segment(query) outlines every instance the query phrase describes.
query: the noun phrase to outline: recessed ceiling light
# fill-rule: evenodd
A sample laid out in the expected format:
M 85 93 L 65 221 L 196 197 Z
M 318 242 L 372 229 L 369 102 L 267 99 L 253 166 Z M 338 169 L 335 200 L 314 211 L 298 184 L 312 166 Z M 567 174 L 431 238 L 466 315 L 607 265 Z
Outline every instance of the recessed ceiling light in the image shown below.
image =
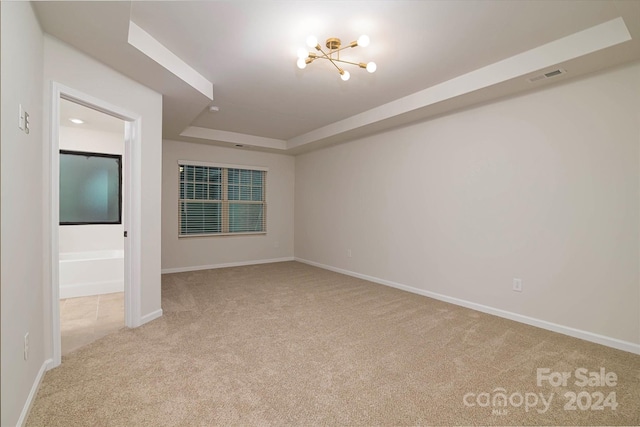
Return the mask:
M 71 118 L 69 119 L 72 123 L 77 124 L 83 124 L 84 122 L 83 120 L 76 118 Z

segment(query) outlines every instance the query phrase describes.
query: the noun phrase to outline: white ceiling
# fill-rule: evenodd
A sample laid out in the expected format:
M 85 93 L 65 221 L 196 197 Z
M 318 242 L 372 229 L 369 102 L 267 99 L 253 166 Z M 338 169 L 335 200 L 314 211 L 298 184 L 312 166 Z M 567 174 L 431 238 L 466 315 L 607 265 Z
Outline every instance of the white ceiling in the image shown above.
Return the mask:
M 538 88 L 611 66 L 640 59 L 640 0 L 550 1 L 256 1 L 34 2 L 43 30 L 164 95 L 163 137 L 217 145 L 243 144 L 244 148 L 295 154 L 519 92 Z M 345 44 L 366 33 L 371 37 L 371 45 L 347 50 L 342 57 L 358 62 L 376 61 L 379 69 L 375 74 L 347 66 L 352 79 L 344 83 L 331 65 L 317 60 L 302 71 L 295 66 L 297 49 L 305 46 L 305 38 L 312 33 L 320 40 L 338 36 Z M 130 20 L 213 84 L 213 100 L 128 43 Z M 566 74 L 530 84 L 528 78 L 559 68 L 566 70 Z M 209 112 L 209 105 L 219 106 L 219 112 Z
M 124 139 L 124 122 L 123 120 L 64 99 L 60 99 L 60 125 L 74 128 L 100 131 L 105 132 L 120 133 Z M 71 122 L 71 119 L 80 119 L 85 123 L 79 124 Z

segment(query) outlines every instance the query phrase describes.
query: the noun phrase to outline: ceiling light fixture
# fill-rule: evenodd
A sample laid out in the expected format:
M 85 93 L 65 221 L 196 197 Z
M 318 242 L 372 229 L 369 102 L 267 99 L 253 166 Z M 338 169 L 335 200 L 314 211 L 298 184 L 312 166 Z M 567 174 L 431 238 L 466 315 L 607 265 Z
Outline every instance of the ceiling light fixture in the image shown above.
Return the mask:
M 298 68 L 303 69 L 312 62 L 317 59 L 325 59 L 332 63 L 338 71 L 343 81 L 347 81 L 350 77 L 350 73 L 339 66 L 337 63 L 344 63 L 354 65 L 367 70 L 370 73 L 374 73 L 378 66 L 373 62 L 364 63 L 362 62 L 353 62 L 340 59 L 340 52 L 348 48 L 353 48 L 357 46 L 367 47 L 370 42 L 369 36 L 363 35 L 356 40 L 345 46 L 341 46 L 341 40 L 337 38 L 330 38 L 325 41 L 325 46 L 329 49 L 327 53 L 323 50 L 315 36 L 309 36 L 306 41 L 308 46 L 315 49 L 320 53 L 310 52 L 303 48 L 298 50 L 298 57 L 297 64 Z
M 76 118 L 71 118 L 69 119 L 72 123 L 77 124 L 83 124 L 84 122 L 83 120 Z

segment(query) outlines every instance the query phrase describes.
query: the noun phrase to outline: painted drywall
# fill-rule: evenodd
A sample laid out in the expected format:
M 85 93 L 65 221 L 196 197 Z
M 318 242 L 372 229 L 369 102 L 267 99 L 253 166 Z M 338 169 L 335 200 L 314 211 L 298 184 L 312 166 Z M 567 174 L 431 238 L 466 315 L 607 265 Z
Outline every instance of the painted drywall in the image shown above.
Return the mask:
M 639 228 L 640 64 L 634 64 L 577 80 L 296 157 L 295 208 L 295 257 L 300 259 L 536 319 L 637 345 L 640 339 Z M 522 278 L 523 292 L 512 291 L 513 278 Z
M 43 190 L 44 176 L 40 166 L 45 153 L 42 141 L 43 132 L 42 89 L 43 61 L 43 34 L 29 2 L 4 2 L 0 3 L 1 17 L 1 84 L 2 89 L 1 112 L 1 254 L 1 396 L 1 426 L 15 426 L 25 418 L 25 405 L 45 366 L 45 329 L 43 289 Z M 18 128 L 19 103 L 29 114 L 30 130 L 28 135 Z M 29 332 L 29 359 L 24 361 L 24 335 Z
M 53 37 L 46 35 L 44 46 L 45 105 L 50 105 L 51 90 L 50 85 L 54 81 L 140 116 L 142 125 L 141 132 L 141 148 L 142 165 L 141 190 L 143 195 L 141 210 L 142 221 L 140 233 L 141 245 L 141 305 L 140 310 L 143 320 L 161 311 L 161 225 L 159 208 L 161 204 L 162 132 L 162 98 L 160 94 L 128 78 Z M 44 165 L 46 177 L 51 171 L 47 160 Z M 50 236 L 49 230 L 45 230 L 45 238 Z M 45 263 L 49 263 L 51 259 L 45 257 Z M 50 113 L 47 108 L 45 119 Z M 46 319 L 51 318 L 48 312 Z
M 59 249 L 61 253 L 107 250 L 124 250 L 123 224 L 107 224 L 105 225 L 65 225 L 59 227 Z M 59 139 L 60 149 L 98 153 L 123 155 L 124 151 L 124 124 L 122 133 L 65 126 L 59 126 Z
M 291 259 L 293 255 L 293 208 L 295 161 L 293 156 L 219 147 L 202 144 L 165 140 L 163 144 L 162 221 L 162 267 L 164 272 L 179 271 L 261 262 L 272 260 Z M 178 160 L 187 160 L 231 164 L 238 165 L 267 167 L 267 235 L 262 235 L 201 237 L 178 238 L 178 193 L 179 179 Z

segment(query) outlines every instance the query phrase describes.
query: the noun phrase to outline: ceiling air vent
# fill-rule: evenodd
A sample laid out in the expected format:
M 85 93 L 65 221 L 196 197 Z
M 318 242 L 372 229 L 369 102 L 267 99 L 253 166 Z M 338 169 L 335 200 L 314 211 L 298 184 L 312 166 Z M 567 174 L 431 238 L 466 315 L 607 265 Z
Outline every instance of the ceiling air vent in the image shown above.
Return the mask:
M 531 83 L 539 81 L 548 79 L 566 73 L 566 70 L 562 69 L 557 69 L 545 73 L 540 75 L 538 75 L 528 79 Z

